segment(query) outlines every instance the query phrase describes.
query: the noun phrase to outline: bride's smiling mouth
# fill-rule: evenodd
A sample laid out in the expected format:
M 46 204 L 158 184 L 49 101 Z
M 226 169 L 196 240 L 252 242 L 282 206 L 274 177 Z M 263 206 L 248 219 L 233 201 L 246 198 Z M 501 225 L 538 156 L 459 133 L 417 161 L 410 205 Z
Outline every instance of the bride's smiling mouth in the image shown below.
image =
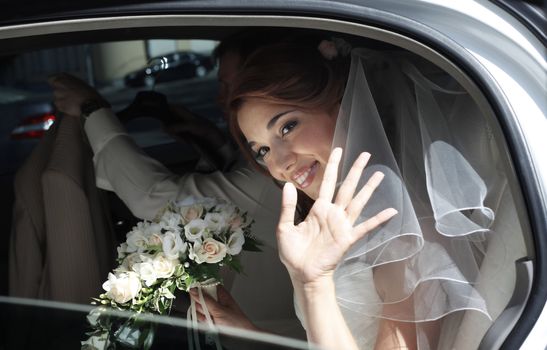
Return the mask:
M 298 185 L 301 189 L 304 189 L 310 185 L 313 181 L 319 167 L 319 161 L 315 161 L 309 166 L 303 167 L 296 172 L 291 176 L 291 180 Z

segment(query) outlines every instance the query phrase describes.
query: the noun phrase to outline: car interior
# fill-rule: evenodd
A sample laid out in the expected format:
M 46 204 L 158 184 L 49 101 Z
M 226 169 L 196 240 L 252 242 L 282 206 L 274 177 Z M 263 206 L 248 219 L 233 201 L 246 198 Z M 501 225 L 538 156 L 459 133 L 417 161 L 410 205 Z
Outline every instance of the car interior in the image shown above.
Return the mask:
M 318 31 L 342 37 L 355 47 L 362 46 L 378 50 L 398 50 L 408 52 L 438 68 L 468 91 L 490 127 L 489 146 L 496 151 L 494 160 L 489 153 L 477 154 L 476 163 L 493 164 L 505 174 L 506 182 L 487 184 L 490 192 L 486 203 L 497 215 L 490 229 L 495 233 L 485 247 L 477 288 L 486 300 L 492 320 L 479 313 L 465 312 L 459 330 L 457 349 L 497 348 L 519 317 L 531 288 L 531 264 L 533 243 L 522 194 L 505 139 L 495 113 L 477 85 L 457 63 L 413 39 L 371 27 L 307 20 L 278 20 L 242 17 L 239 21 L 220 20 L 214 25 L 202 25 L 195 19 L 161 21 L 152 17 L 145 21 L 137 22 L 114 20 L 98 23 L 104 27 L 84 25 L 76 30 L 59 26 L 44 34 L 1 40 L 0 53 L 0 88 L 21 94 L 19 99 L 0 99 L 2 139 L 1 212 L 4 229 L 0 268 L 0 295 L 85 304 L 97 293 L 114 263 L 116 246 L 138 220 L 115 194 L 96 188 L 93 174 L 93 155 L 81 134 L 81 126 L 75 119 L 57 118 L 41 130 L 42 134 L 15 138 L 9 135 L 17 128 L 29 125 L 43 125 L 45 118 L 31 124 L 28 119 L 55 114 L 46 80 L 49 75 L 63 70 L 72 73 L 91 83 L 106 97 L 134 140 L 149 155 L 159 161 L 176 174 L 222 171 L 223 165 L 210 160 L 202 164 L 207 152 L 190 140 L 168 134 L 165 130 L 170 118 L 168 105 L 177 104 L 212 123 L 228 135 L 227 124 L 216 102 L 219 87 L 216 77 L 216 68 L 177 80 L 136 87 L 124 85 L 126 74 L 148 67 L 150 58 L 177 51 L 192 51 L 211 56 L 214 48 L 223 38 L 252 26 Z M 0 339 L 9 339 L 9 323 L 24 322 L 12 313 L 0 317 Z M 475 130 L 469 129 L 467 134 L 451 136 L 473 143 Z

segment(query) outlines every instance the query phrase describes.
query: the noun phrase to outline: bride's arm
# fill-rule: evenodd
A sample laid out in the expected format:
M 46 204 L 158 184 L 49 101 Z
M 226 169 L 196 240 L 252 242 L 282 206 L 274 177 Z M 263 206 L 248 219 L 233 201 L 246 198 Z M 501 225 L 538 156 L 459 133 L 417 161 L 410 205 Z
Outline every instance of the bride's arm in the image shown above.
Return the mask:
M 305 220 L 295 227 L 294 220 L 296 204 L 296 190 L 292 184 L 288 183 L 284 186 L 281 215 L 277 230 L 277 234 L 280 257 L 291 277 L 296 296 L 303 313 L 309 340 L 325 348 L 340 349 L 357 349 L 356 343 L 344 319 L 336 299 L 333 277 L 335 268 L 351 245 L 377 226 L 388 220 L 397 213 L 393 208 L 387 209 L 366 221 L 354 226 L 355 221 L 370 197 L 383 178 L 383 174 L 378 172 L 373 175 L 364 187 L 355 194 L 358 181 L 370 155 L 365 153 L 360 155 L 340 187 L 333 202 L 336 186 L 337 172 L 342 150 L 338 148 L 331 153 L 322 182 L 319 195 Z
M 293 280 L 293 284 L 298 302 L 301 307 L 306 324 L 308 340 L 312 343 L 318 344 L 327 349 L 358 349 L 354 339 L 344 319 L 336 300 L 334 281 L 330 277 L 312 284 L 304 285 L 298 281 Z
M 383 319 L 380 322 L 378 333 L 375 345 L 375 350 L 394 349 L 406 350 L 407 349 L 417 349 L 416 332 L 415 323 L 409 322 L 401 322 Z

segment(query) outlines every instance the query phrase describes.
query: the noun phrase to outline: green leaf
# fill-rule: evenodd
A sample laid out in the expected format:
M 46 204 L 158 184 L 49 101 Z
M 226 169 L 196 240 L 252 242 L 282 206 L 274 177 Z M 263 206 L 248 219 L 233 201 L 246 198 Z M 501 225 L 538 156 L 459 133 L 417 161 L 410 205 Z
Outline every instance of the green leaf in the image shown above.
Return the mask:
M 225 259 L 224 261 L 226 265 L 227 266 L 238 273 L 243 273 L 243 268 L 237 256 L 232 256 L 232 258 L 230 259 Z
M 242 247 L 243 250 L 248 251 L 261 252 L 260 246 L 263 245 L 263 244 L 255 239 L 250 237 L 246 237 L 245 240 L 245 241 Z

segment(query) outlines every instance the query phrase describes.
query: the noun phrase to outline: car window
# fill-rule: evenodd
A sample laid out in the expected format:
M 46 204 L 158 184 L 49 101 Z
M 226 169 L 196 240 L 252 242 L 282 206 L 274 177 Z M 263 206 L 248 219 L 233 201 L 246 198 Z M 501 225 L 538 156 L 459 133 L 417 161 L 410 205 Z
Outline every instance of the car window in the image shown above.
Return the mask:
M 57 120 L 49 89 L 45 82 L 49 74 L 62 71 L 74 74 L 97 88 L 118 113 L 130 136 L 142 150 L 178 175 L 183 175 L 199 167 L 200 157 L 199 151 L 189 143 L 165 132 L 164 116 L 152 114 L 141 108 L 135 115 L 124 116 L 123 112 L 134 102 L 139 92 L 153 92 L 165 96 L 169 104 L 182 106 L 194 114 L 218 127 L 223 133 L 228 134 L 226 121 L 220 108 L 216 103 L 218 91 L 217 70 L 212 54 L 219 40 L 155 39 L 96 43 L 24 51 L 3 57 L 0 73 L 0 110 L 2 117 L 0 124 L 0 170 L 2 192 L 1 217 L 10 230 L 17 195 L 14 191 L 14 176 Z M 491 191 L 484 201 L 497 214 L 489 227 L 493 237 L 476 243 L 475 253 L 481 256 L 479 290 L 484 296 L 493 320 L 471 313 L 462 314 L 460 348 L 475 348 L 492 325 L 501 317 L 518 286 L 516 282 L 522 272 L 514 264 L 530 261 L 530 235 L 523 199 L 505 139 L 493 112 L 475 90 L 469 92 L 471 96 L 470 104 L 480 110 L 480 124 L 467 120 L 467 127 L 451 129 L 449 136 L 471 156 L 470 165 L 478 175 L 490 179 L 493 171 L 503 175 L 495 181 L 487 181 L 484 186 Z M 15 336 L 15 341 L 32 341 L 39 344 L 45 336 L 60 328 L 70 329 L 70 337 L 52 340 L 51 346 L 72 346 L 85 338 L 87 323 L 86 315 L 91 309 L 66 310 L 56 304 L 40 305 L 19 304 L 2 299 L 0 303 L 6 311 L 3 315 L 32 315 L 33 328 L 38 330 L 35 337 Z M 113 240 L 119 243 L 138 220 L 129 210 L 122 200 L 111 192 L 100 192 L 110 221 L 100 224 L 115 227 Z M 156 338 L 156 348 L 184 345 L 187 329 L 181 323 L 162 320 L 152 327 L 158 334 L 169 335 Z M 463 88 L 460 80 L 430 61 L 416 56 L 415 60 L 434 73 L 435 85 Z M 372 91 L 386 116 L 383 120 L 388 131 L 397 121 L 390 118 L 390 86 Z M 8 295 L 8 270 L 15 263 L 9 260 L 9 237 L 5 234 L 0 294 Z M 272 324 L 286 326 L 289 335 L 296 319 L 286 320 L 279 317 L 272 320 L 263 320 L 265 325 Z M 346 35 L 356 45 L 364 44 L 384 48 L 380 43 Z M 472 208 L 462 214 L 473 219 L 480 216 L 479 210 Z M 248 298 L 259 301 L 262 296 L 251 291 L 241 292 Z M 257 339 L 243 341 L 242 348 L 255 348 Z M 394 149 L 401 145 L 394 141 L 398 133 L 394 132 L 387 135 Z M 278 292 L 292 299 L 291 290 Z M 302 332 L 293 332 L 293 336 L 303 338 Z M 299 344 L 288 343 L 287 347 L 298 348 Z M 93 156 L 88 154 L 88 165 L 92 164 Z M 187 316 L 182 314 L 173 314 L 173 318 Z M 407 56 L 408 51 L 395 47 Z M 42 256 L 31 261 L 39 263 Z M 281 316 L 288 310 L 278 310 Z M 19 322 L 28 322 L 24 316 Z M 471 332 L 475 337 L 465 338 Z M 115 251 L 107 252 L 114 257 Z M 450 104 L 450 99 L 441 103 Z M 41 247 L 30 247 L 39 251 Z M 390 44 L 387 49 L 395 49 Z M 63 184 L 71 183 L 65 179 Z
M 134 348 L 143 349 L 190 349 L 189 341 L 198 341 L 202 349 L 214 347 L 214 339 L 218 339 L 226 348 L 237 349 L 261 349 L 272 350 L 295 349 L 317 349 L 303 341 L 282 337 L 277 335 L 246 331 L 228 327 L 219 327 L 213 330 L 204 325 L 194 326 L 182 318 L 170 318 L 154 315 L 143 316 L 137 323 L 131 321 L 135 314 L 114 310 L 102 310 L 102 317 L 109 317 L 108 322 L 118 325 L 127 325 L 128 331 L 124 334 L 114 334 L 114 326 L 111 333 L 107 334 L 92 326 L 96 320 L 95 316 L 98 308 L 84 305 L 73 305 L 39 300 L 11 299 L 0 296 L 0 309 L 4 315 L 10 318 L 9 334 L 4 339 L 6 348 L 11 349 L 33 348 L 78 349 Z M 139 338 L 143 333 L 147 336 Z

